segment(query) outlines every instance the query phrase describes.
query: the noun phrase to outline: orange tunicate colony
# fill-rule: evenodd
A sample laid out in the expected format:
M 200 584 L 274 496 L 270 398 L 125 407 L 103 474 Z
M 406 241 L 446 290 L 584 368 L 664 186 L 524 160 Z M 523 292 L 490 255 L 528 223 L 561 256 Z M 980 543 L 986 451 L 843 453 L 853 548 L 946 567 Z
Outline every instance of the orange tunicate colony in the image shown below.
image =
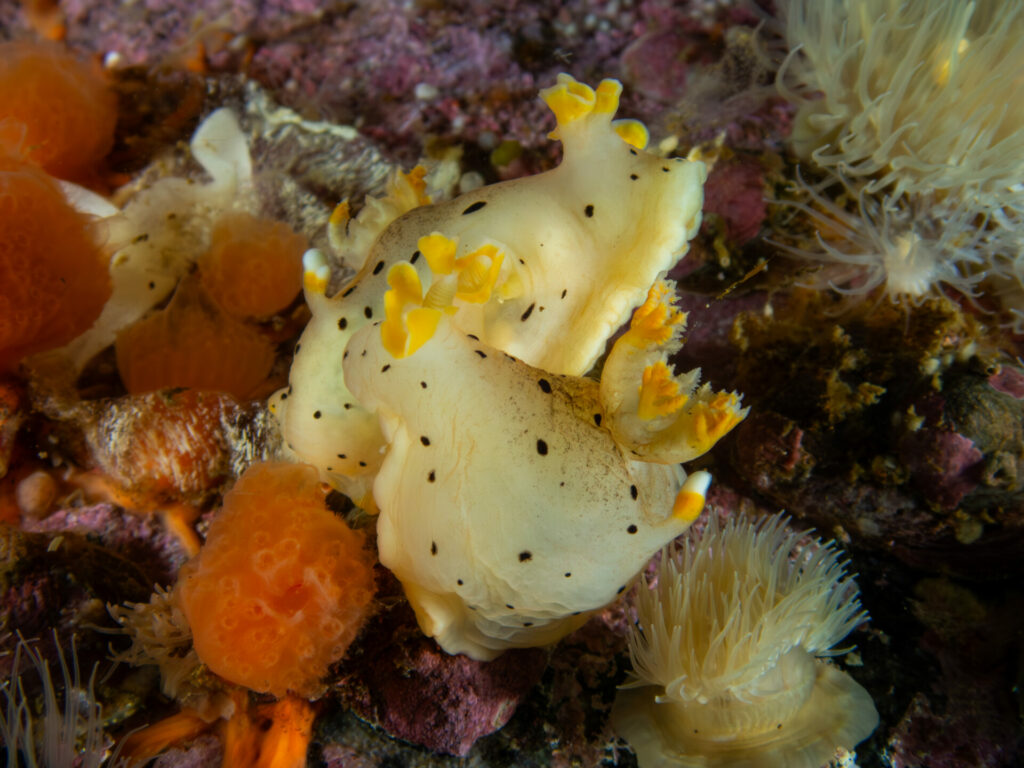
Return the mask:
M 263 318 L 282 310 L 292 302 L 301 287 L 301 257 L 307 245 L 305 238 L 295 232 L 285 223 L 255 217 L 242 211 L 222 215 L 213 230 L 210 249 L 199 261 L 202 285 L 225 311 L 239 318 Z
M 331 663 L 341 658 L 365 620 L 374 590 L 371 555 L 364 549 L 364 535 L 353 530 L 327 509 L 317 470 L 309 466 L 283 463 L 254 464 L 241 476 L 212 523 L 200 554 L 182 569 L 174 592 L 190 625 L 197 655 L 212 671 L 233 683 L 281 697 L 289 690 L 306 697 L 318 694 L 318 685 Z
M 169 305 L 119 333 L 115 345 L 117 364 L 123 382 L 130 393 L 137 394 L 173 387 L 182 387 L 224 392 L 245 400 L 266 379 L 273 365 L 275 348 L 254 328 L 220 311 L 193 281 L 187 279 L 179 285 Z
M 86 65 L 55 43 L 7 42 L 0 44 L 0 135 L 2 142 L 51 174 L 64 179 L 81 180 L 92 172 L 113 146 L 118 103 L 98 67 Z
M 0 371 L 12 369 L 23 356 L 62 345 L 89 328 L 99 314 L 111 291 L 106 259 L 88 219 L 68 205 L 57 183 L 36 166 L 0 151 Z

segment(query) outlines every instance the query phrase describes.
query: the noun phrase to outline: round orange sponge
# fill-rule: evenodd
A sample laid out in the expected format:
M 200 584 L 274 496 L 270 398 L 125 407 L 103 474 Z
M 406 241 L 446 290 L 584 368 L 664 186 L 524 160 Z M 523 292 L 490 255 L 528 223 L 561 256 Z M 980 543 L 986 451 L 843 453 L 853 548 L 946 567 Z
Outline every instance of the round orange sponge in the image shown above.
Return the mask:
M 89 328 L 99 314 L 111 291 L 107 260 L 94 235 L 88 218 L 74 210 L 66 201 L 57 183 L 36 166 L 0 151 L 0 371 L 12 368 L 23 356 L 62 345 Z
M 239 317 L 265 318 L 287 307 L 299 292 L 302 282 L 301 257 L 307 246 L 306 239 L 282 222 L 258 218 L 246 213 L 237 212 L 223 215 L 213 229 L 210 250 L 200 259 L 199 266 L 203 286 L 225 311 Z
M 266 379 L 274 363 L 275 349 L 256 329 L 220 311 L 193 281 L 187 279 L 179 285 L 173 298 L 166 308 L 152 313 L 118 334 L 115 344 L 117 364 L 122 380 L 130 393 L 139 394 L 172 387 L 183 387 L 227 393 L 244 400 Z
M 117 101 L 98 66 L 90 66 L 81 62 L 57 44 L 21 41 L 0 43 L 0 140 L 54 176 L 67 179 L 80 180 L 91 172 L 112 147 L 117 116 Z
M 199 555 L 182 568 L 175 592 L 192 630 L 196 654 L 212 671 L 231 682 L 280 697 L 289 690 L 306 697 L 318 695 L 318 685 L 331 663 L 340 660 L 367 616 L 374 589 L 371 557 L 364 547 L 364 535 L 354 531 L 325 507 L 325 493 L 316 470 L 310 466 L 284 463 L 254 464 L 240 477 L 211 526 Z

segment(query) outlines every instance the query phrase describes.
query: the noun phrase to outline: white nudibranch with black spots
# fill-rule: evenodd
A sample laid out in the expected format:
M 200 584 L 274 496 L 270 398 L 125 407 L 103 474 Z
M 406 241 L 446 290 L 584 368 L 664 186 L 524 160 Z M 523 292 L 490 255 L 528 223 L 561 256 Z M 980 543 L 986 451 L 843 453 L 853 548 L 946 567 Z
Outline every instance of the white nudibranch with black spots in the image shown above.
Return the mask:
M 604 415 L 596 381 L 553 374 L 527 364 L 456 329 L 443 308 L 429 307 L 429 292 L 403 314 L 401 296 L 382 327 L 364 327 L 351 341 L 344 371 L 351 390 L 368 409 L 379 412 L 388 448 L 373 489 L 379 509 L 378 544 L 380 559 L 400 580 L 424 630 L 449 652 L 490 659 L 507 647 L 541 645 L 558 639 L 586 620 L 582 613 L 608 604 L 658 547 L 683 531 L 702 507 L 708 476 L 697 472 L 686 485 L 680 465 L 638 462 L 600 423 Z M 415 295 L 416 273 L 409 263 L 398 263 L 391 272 L 396 291 Z
M 684 316 L 672 308 L 673 285 L 660 278 L 682 256 L 699 225 L 705 169 L 701 162 L 660 158 L 644 151 L 647 130 L 634 121 L 612 121 L 622 85 L 607 79 L 595 90 L 561 74 L 556 85 L 540 93 L 558 119 L 554 136 L 564 142 L 564 162 L 545 174 L 482 188 L 445 203 L 429 206 L 421 171 L 397 176 L 387 197 L 370 202 L 352 222 L 343 203 L 332 223 L 332 242 L 348 261 L 363 259 L 359 274 L 332 298 L 325 297 L 330 271 L 322 254 L 306 254 L 305 294 L 314 315 L 296 350 L 289 386 L 271 399 L 289 449 L 364 507 L 379 510 L 378 539 L 381 561 L 399 577 L 422 628 L 446 650 L 488 660 L 507 648 L 554 643 L 621 592 L 653 553 L 684 530 L 701 511 L 710 477 L 703 471 L 688 476 L 678 464 L 706 451 L 745 415 L 736 396 L 696 388 L 699 371 L 674 377 L 666 358 L 679 347 Z M 601 382 L 584 377 L 603 353 L 609 339 L 639 305 L 630 329 L 610 351 Z

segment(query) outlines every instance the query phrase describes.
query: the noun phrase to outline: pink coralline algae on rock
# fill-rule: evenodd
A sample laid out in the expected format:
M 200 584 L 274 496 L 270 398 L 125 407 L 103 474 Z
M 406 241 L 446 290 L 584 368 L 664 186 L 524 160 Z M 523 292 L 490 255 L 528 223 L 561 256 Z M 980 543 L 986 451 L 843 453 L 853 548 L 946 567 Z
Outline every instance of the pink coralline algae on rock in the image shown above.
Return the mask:
M 338 689 L 347 703 L 362 718 L 376 724 L 392 736 L 424 746 L 436 752 L 465 756 L 477 740 L 500 729 L 512 716 L 521 700 L 537 682 L 547 663 L 548 651 L 541 649 L 512 650 L 490 662 L 477 662 L 463 655 L 449 655 L 419 631 L 410 608 L 403 604 L 374 618 L 344 662 Z
M 1024 399 L 1024 373 L 1019 369 L 1006 366 L 1002 366 L 988 377 L 987 381 L 990 386 L 997 391 L 1010 396 L 1018 400 Z
M 565 70 L 586 81 L 626 76 L 631 86 L 623 101 L 624 114 L 650 121 L 662 111 L 662 99 L 676 96 L 688 63 L 662 71 L 664 62 L 681 59 L 679 35 L 664 32 L 685 25 L 682 41 L 696 45 L 695 59 L 717 65 L 723 26 L 739 25 L 754 29 L 755 17 L 728 10 L 728 3 L 680 4 L 663 0 L 635 3 L 568 0 L 556 4 L 514 0 L 497 3 L 469 0 L 447 3 L 411 3 L 394 0 L 372 3 L 314 3 L 303 0 L 242 1 L 191 3 L 180 0 L 154 0 L 125 6 L 99 0 L 71 0 L 60 4 L 66 18 L 68 44 L 83 53 L 115 54 L 116 66 L 203 66 L 212 74 L 241 70 L 305 116 L 352 124 L 396 158 L 409 164 L 418 160 L 428 139 L 465 145 L 468 153 L 481 148 L 486 153 L 504 139 L 545 153 L 553 146 L 545 140 L 546 111 L 536 98 L 537 89 Z M 25 21 L 0 9 L 0 19 L 16 28 Z M 632 45 L 634 53 L 624 59 L 623 52 Z
M 1024 627 L 1021 617 L 1022 601 L 1020 593 L 985 590 L 989 595 L 941 578 L 926 578 L 914 586 L 913 614 L 926 628 L 920 640 L 921 666 L 941 670 L 926 689 L 915 695 L 891 735 L 886 749 L 892 768 L 958 768 L 962 766 L 994 767 L 1018 765 L 1024 738 L 1012 698 L 1012 680 L 1021 678 L 1019 637 Z
M 172 584 L 181 565 L 189 558 L 179 538 L 168 532 L 155 516 L 132 513 L 109 504 L 99 504 L 92 506 L 59 510 L 41 520 L 27 523 L 24 527 L 25 531 L 56 534 L 68 532 L 80 534 L 130 561 L 149 576 L 153 583 Z
M 686 34 L 685 30 L 669 28 L 652 31 L 632 43 L 623 54 L 622 61 L 626 81 L 650 98 L 667 103 L 682 98 L 685 93 L 687 76 L 693 62 L 699 60 L 708 63 L 711 59 L 711 53 L 706 45 L 702 49 L 700 37 Z
M 925 498 L 947 510 L 956 509 L 967 495 L 978 486 L 983 454 L 969 437 L 946 428 L 927 426 L 905 435 L 899 444 L 901 458 L 911 473 L 916 487 Z
M 17 630 L 25 637 L 43 636 L 54 629 L 64 638 L 84 625 L 94 625 L 105 621 L 105 604 L 145 600 L 152 586 L 149 574 L 125 556 L 81 534 L 70 530 L 56 534 L 28 532 L 0 524 L 0 630 Z M 8 660 L 18 637 L 13 631 L 0 631 L 0 661 Z M 0 678 L 4 677 L 4 667 L 0 662 Z
M 704 221 L 710 224 L 715 216 L 722 224 L 723 233 L 727 241 L 734 245 L 742 245 L 757 235 L 767 214 L 765 199 L 764 175 L 758 160 L 754 157 L 739 156 L 716 164 L 709 176 L 704 188 Z
M 219 738 L 211 734 L 205 734 L 192 741 L 187 747 L 173 748 L 160 755 L 153 764 L 153 768 L 206 768 L 210 766 L 221 765 L 223 757 L 223 748 Z

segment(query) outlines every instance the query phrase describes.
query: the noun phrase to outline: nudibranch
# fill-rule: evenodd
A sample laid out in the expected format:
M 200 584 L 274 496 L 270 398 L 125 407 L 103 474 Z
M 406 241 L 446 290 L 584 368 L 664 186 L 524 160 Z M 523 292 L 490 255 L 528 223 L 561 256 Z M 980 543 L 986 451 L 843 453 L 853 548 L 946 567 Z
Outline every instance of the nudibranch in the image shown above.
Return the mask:
M 353 333 L 383 317 L 387 275 L 395 263 L 407 260 L 427 284 L 431 268 L 419 246 L 420 239 L 435 232 L 456 246 L 445 258 L 473 266 L 461 281 L 479 290 L 464 290 L 455 296 L 451 323 L 485 343 L 549 373 L 578 376 L 588 371 L 605 349 L 606 341 L 644 300 L 650 286 L 684 254 L 700 223 L 705 165 L 681 158 L 665 159 L 644 151 L 647 130 L 637 121 L 613 120 L 622 85 L 606 79 L 594 90 L 565 74 L 540 94 L 558 119 L 553 136 L 564 143 L 562 164 L 548 172 L 477 189 L 453 200 L 429 206 L 422 174 L 397 175 L 386 198 L 369 201 L 358 217 L 349 221 L 347 203 L 340 206 L 331 228 L 336 249 L 359 273 L 332 298 L 326 296 L 330 273 L 326 259 L 311 253 L 303 286 L 313 316 L 298 345 L 288 387 L 270 399 L 289 449 L 299 459 L 319 467 L 325 480 L 349 494 L 357 503 L 372 508 L 369 486 L 380 464 L 384 442 L 375 416 L 348 391 L 341 360 Z
M 659 547 L 679 535 L 701 511 L 710 477 L 703 471 L 688 476 L 678 464 L 703 441 L 705 450 L 743 416 L 734 394 L 722 400 L 693 390 L 696 373 L 662 379 L 647 372 L 659 364 L 620 365 L 622 376 L 631 369 L 638 400 L 606 409 L 601 385 L 589 378 L 550 373 L 456 328 L 447 303 L 458 290 L 458 280 L 441 271 L 425 291 L 411 262 L 398 262 L 389 270 L 385 320 L 364 327 L 351 338 L 343 365 L 349 388 L 367 410 L 378 412 L 388 447 L 372 490 L 380 511 L 377 530 L 380 561 L 400 579 L 422 629 L 449 652 L 489 660 L 506 648 L 550 644 L 582 624 L 588 612 L 612 602 Z M 610 356 L 635 357 L 621 347 L 636 348 L 639 339 L 664 353 L 678 343 L 673 328 L 682 318 L 671 306 L 672 284 L 659 282 L 634 317 L 630 331 L 617 341 Z M 669 426 L 643 433 L 640 443 L 609 428 L 608 422 L 640 408 L 640 419 L 664 418 Z M 433 252 L 444 237 L 436 233 L 420 239 L 420 251 Z M 658 463 L 638 458 L 649 442 L 657 443 Z
M 372 201 L 350 222 L 346 203 L 339 207 L 329 229 L 334 249 L 362 268 L 335 296 L 327 298 L 330 270 L 325 256 L 314 250 L 305 256 L 304 291 L 313 316 L 296 349 L 289 385 L 270 400 L 290 451 L 365 508 L 377 510 L 379 560 L 397 575 L 424 631 L 447 651 L 490 660 L 506 649 L 554 643 L 622 592 L 656 550 L 677 536 L 700 514 L 710 477 L 705 471 L 687 475 L 680 464 L 704 453 L 745 415 L 736 395 L 697 387 L 699 370 L 675 376 L 667 360 L 679 348 L 686 317 L 674 308 L 675 285 L 661 278 L 674 265 L 699 227 L 704 165 L 684 159 L 666 160 L 645 152 L 646 128 L 633 121 L 612 121 L 622 85 L 607 79 L 594 90 L 564 75 L 541 95 L 554 112 L 565 151 L 562 164 L 545 174 L 483 188 L 448 202 L 430 206 L 422 171 L 396 175 L 387 197 Z M 620 325 L 631 327 L 611 348 L 599 380 L 587 376 Z
M 119 332 L 130 326 L 165 301 L 207 248 L 214 223 L 224 212 L 252 208 L 254 204 L 252 163 L 246 138 L 234 113 L 229 108 L 220 108 L 209 115 L 198 127 L 189 145 L 192 156 L 210 178 L 208 182 L 196 183 L 191 179 L 169 176 L 138 192 L 122 210 L 99 196 L 80 189 L 67 189 L 77 207 L 100 218 L 113 254 L 110 260 L 110 276 L 113 292 L 93 326 L 68 344 L 62 350 L 69 364 L 77 373 L 99 352 L 114 342 Z

